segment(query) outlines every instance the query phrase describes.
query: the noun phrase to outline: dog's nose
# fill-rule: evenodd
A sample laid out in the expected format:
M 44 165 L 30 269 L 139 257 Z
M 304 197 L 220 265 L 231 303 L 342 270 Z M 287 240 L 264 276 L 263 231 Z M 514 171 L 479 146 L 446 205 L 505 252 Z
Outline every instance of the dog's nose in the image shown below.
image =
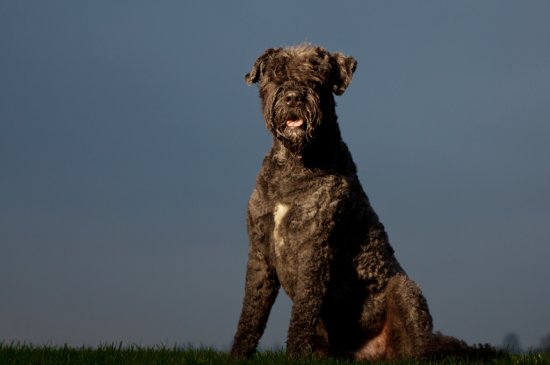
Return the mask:
M 287 106 L 296 106 L 300 100 L 300 98 L 297 92 L 295 91 L 287 91 L 284 96 L 284 102 L 285 102 Z

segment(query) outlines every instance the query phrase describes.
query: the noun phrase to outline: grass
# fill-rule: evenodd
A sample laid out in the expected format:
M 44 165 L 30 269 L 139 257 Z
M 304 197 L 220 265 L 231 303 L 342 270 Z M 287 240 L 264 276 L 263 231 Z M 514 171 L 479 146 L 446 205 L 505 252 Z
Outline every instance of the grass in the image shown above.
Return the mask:
M 333 359 L 288 359 L 283 352 L 262 352 L 257 354 L 250 360 L 232 360 L 227 353 L 205 348 L 188 348 L 146 347 L 114 345 L 101 346 L 97 348 L 82 347 L 76 348 L 65 346 L 60 347 L 42 346 L 36 346 L 24 344 L 8 344 L 0 343 L 0 365 L 125 365 L 189 365 L 193 364 L 216 365 L 294 365 L 302 364 L 309 365 L 344 365 L 359 364 L 355 362 Z M 510 365 L 521 364 L 550 364 L 550 354 L 527 354 L 523 355 L 512 355 L 486 362 L 486 364 Z M 476 364 L 481 362 L 450 359 L 430 362 L 435 365 L 468 364 Z M 386 364 L 425 364 L 427 362 L 407 361 L 391 362 Z

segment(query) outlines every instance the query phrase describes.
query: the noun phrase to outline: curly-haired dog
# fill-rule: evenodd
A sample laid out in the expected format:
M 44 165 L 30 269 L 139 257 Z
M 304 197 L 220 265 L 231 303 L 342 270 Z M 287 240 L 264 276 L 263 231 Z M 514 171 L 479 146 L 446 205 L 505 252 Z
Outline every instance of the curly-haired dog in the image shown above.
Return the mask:
M 248 356 L 253 353 L 264 330 L 270 310 L 281 285 L 293 302 L 287 341 L 287 352 L 292 355 L 316 354 L 366 359 L 383 359 L 432 356 L 442 352 L 462 352 L 468 349 L 464 342 L 432 332 L 432 321 L 426 301 L 419 288 L 406 274 L 396 259 L 386 233 L 361 186 L 356 173 L 356 168 L 346 144 L 342 141 L 337 119 L 333 94 L 341 95 L 349 85 L 356 67 L 354 58 L 306 44 L 288 48 L 268 49 L 261 55 L 245 78 L 247 83 L 258 83 L 266 127 L 273 135 L 273 146 L 265 158 L 248 205 L 248 229 L 250 240 L 243 307 L 232 349 L 232 356 Z

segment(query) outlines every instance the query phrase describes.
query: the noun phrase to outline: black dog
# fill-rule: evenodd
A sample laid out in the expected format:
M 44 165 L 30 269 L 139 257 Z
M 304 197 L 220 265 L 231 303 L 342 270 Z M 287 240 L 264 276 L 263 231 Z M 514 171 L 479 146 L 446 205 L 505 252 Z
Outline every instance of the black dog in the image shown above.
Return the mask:
M 356 173 L 356 168 L 346 145 L 341 139 L 333 94 L 341 95 L 350 83 L 356 67 L 356 59 L 307 44 L 288 48 L 268 49 L 258 59 L 245 79 L 247 83 L 259 83 L 263 114 L 267 128 L 273 135 L 273 146 L 265 158 L 248 206 L 248 229 L 250 240 L 243 308 L 232 350 L 234 357 L 248 356 L 253 353 L 264 330 L 271 307 L 281 285 L 293 302 L 286 351 L 292 355 L 318 354 L 361 359 L 383 359 L 432 356 L 442 352 L 459 353 L 469 349 L 464 342 L 432 332 L 432 321 L 426 301 L 417 285 L 408 278 L 396 259 L 386 233 L 361 186 Z

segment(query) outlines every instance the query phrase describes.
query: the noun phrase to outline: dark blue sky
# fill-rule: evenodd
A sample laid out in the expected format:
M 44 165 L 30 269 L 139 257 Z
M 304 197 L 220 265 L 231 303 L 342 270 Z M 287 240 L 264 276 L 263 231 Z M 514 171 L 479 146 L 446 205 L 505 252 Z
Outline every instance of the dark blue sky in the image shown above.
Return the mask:
M 229 347 L 240 311 L 247 246 L 244 209 L 258 169 L 271 140 L 263 126 L 256 87 L 247 87 L 242 79 L 264 48 L 310 42 L 356 57 L 359 67 L 347 92 L 337 99 L 341 131 L 355 158 L 364 187 L 386 227 L 401 263 L 426 294 L 437 329 L 472 342 L 499 343 L 510 330 L 518 333 L 523 346 L 535 346 L 550 329 L 550 163 L 550 2 L 544 1 L 302 1 L 201 1 L 191 2 L 163 1 L 5 1 L 0 6 L 0 341 L 24 340 L 39 344 L 94 345 L 116 341 L 143 344 L 198 344 Z M 280 295 L 263 341 L 264 346 L 284 343 L 289 311 L 288 299 Z

